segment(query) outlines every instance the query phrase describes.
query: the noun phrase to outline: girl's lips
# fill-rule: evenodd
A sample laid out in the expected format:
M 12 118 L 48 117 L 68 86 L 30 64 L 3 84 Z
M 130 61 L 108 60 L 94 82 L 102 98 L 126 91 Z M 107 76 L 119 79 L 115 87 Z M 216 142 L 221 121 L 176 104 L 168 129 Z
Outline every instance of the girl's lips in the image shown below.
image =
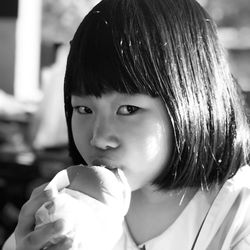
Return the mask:
M 119 180 L 124 183 L 124 178 L 126 178 L 120 175 L 123 174 L 118 166 L 114 165 L 111 161 L 104 159 L 96 159 L 91 162 L 93 166 L 102 166 L 111 171 L 112 171 Z
M 106 159 L 96 159 L 94 160 L 90 163 L 94 166 L 103 166 L 107 168 L 113 170 L 111 169 L 115 169 L 120 168 L 110 160 Z

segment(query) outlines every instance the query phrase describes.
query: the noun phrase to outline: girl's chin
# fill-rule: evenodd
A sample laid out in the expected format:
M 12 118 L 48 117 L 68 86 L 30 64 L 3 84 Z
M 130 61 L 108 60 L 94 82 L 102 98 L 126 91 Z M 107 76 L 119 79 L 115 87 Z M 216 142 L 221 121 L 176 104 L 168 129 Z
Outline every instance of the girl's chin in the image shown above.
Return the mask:
M 142 189 L 149 185 L 150 184 L 141 184 L 137 182 L 130 181 L 128 177 L 128 183 L 132 192 L 135 191 Z

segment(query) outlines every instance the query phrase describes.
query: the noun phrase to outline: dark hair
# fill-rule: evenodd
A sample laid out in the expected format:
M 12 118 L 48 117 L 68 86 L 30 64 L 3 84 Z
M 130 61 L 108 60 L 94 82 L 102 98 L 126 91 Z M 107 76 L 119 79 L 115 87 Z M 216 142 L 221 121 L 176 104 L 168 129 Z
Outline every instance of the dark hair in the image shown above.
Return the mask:
M 195 0 L 103 0 L 91 10 L 81 23 L 73 38 L 67 64 L 65 79 L 65 106 L 69 137 L 69 147 L 71 156 L 76 164 L 85 163 L 74 144 L 71 127 L 72 108 L 71 103 L 71 94 L 88 94 L 98 96 L 106 92 L 114 90 L 123 93 L 143 93 L 155 97 L 160 97 L 164 102 L 172 123 L 175 139 L 174 151 L 170 161 L 163 171 L 153 183 L 164 189 L 174 189 L 188 187 L 200 187 L 208 189 L 215 183 L 222 183 L 234 175 L 241 166 L 248 163 L 249 140 L 249 128 L 242 104 L 237 83 L 233 78 L 228 68 L 223 51 L 219 43 L 215 24 L 201 6 Z

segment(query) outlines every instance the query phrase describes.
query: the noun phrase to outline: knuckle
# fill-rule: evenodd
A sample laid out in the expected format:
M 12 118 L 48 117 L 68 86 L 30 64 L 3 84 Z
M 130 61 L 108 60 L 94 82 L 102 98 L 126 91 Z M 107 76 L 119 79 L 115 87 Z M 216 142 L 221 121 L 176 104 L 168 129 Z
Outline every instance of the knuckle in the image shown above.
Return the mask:
M 42 184 L 44 185 L 41 185 L 37 187 L 32 191 L 32 195 L 36 195 L 42 192 L 46 184 Z
M 33 189 L 32 193 L 31 194 L 31 198 L 35 197 L 43 193 L 44 190 L 48 183 L 45 183 Z
M 28 205 L 26 202 L 21 208 L 19 215 L 19 219 L 20 218 L 27 216 L 27 212 L 28 210 L 27 207 L 28 209 Z
M 32 196 L 36 195 L 41 192 L 41 188 L 37 187 L 34 189 L 33 190 L 31 194 L 31 196 Z

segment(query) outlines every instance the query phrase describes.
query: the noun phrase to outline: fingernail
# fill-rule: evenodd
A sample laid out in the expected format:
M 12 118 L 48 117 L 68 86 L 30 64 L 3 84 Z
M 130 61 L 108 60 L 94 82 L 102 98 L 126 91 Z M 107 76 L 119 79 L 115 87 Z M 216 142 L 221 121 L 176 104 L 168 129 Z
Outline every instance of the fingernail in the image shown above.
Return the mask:
M 53 198 L 53 193 L 51 189 L 47 189 L 49 190 L 44 190 L 44 192 L 47 198 L 48 196 L 49 200 L 51 198 Z
M 54 206 L 54 202 L 52 201 L 51 201 L 47 203 L 46 202 L 45 207 L 48 211 L 49 210 Z
M 64 242 L 64 243 L 66 247 L 71 247 L 73 244 L 73 239 L 69 238 L 67 238 Z
M 54 189 L 45 189 L 44 191 L 46 196 L 48 199 L 52 199 L 56 197 L 57 193 Z

